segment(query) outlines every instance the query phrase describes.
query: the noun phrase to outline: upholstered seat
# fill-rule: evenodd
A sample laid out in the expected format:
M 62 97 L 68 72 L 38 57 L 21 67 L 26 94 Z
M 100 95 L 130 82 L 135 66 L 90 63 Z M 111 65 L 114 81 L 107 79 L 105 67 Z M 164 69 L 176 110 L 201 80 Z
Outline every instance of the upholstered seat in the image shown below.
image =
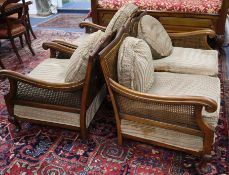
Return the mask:
M 17 35 L 25 31 L 26 30 L 25 27 L 26 26 L 24 26 L 20 23 L 11 23 L 10 26 L 11 31 L 12 35 L 13 36 Z M 8 35 L 8 29 L 6 25 L 0 25 L 0 37 L 7 37 Z
M 42 62 L 34 69 L 28 74 L 29 77 L 44 81 L 54 83 L 64 83 L 65 74 L 65 70 L 68 64 L 69 60 L 70 59 L 61 59 L 49 58 L 51 59 L 47 59 Z
M 216 127 L 218 121 L 220 108 L 220 82 L 219 78 L 201 75 L 181 74 L 162 72 L 155 72 L 154 77 L 154 82 L 151 88 L 147 93 L 150 94 L 158 95 L 163 96 L 197 96 L 206 97 L 211 99 L 217 102 L 218 107 L 216 111 L 213 113 L 209 113 L 204 110 L 202 114 L 207 123 L 214 128 Z M 175 119 L 174 117 L 174 120 L 179 120 L 179 118 Z
M 169 56 L 156 60 L 154 60 L 154 65 L 155 71 L 164 71 L 181 73 L 194 74 L 205 75 L 216 76 L 218 73 L 218 52 L 215 50 L 208 50 L 196 49 L 188 48 L 174 47 L 172 52 Z

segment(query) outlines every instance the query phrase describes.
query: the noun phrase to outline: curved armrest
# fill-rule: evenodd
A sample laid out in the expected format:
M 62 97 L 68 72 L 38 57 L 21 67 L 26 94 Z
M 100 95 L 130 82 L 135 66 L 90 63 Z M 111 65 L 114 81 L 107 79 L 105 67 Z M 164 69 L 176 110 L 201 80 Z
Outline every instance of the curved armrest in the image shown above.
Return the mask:
M 56 51 L 58 51 L 65 54 L 69 56 L 71 56 L 75 50 L 76 49 L 73 49 L 69 47 L 67 47 L 63 45 L 57 44 L 59 43 L 51 42 L 46 42 L 42 44 L 43 49 L 47 50 L 50 49 L 51 57 L 56 57 Z
M 86 28 L 86 33 L 89 33 L 100 30 L 103 31 L 107 30 L 106 29 L 106 27 L 95 24 L 91 22 L 88 22 L 84 21 L 79 24 L 80 28 Z
M 217 109 L 217 103 L 213 100 L 209 98 L 205 97 L 195 96 L 163 96 L 148 94 L 135 91 L 122 86 L 111 79 L 109 79 L 112 89 L 118 93 L 132 99 L 143 101 L 154 102 L 167 104 L 176 105 L 185 105 L 204 106 L 206 111 L 211 113 L 216 111 Z
M 20 81 L 34 86 L 46 89 L 57 90 L 67 91 L 71 91 L 79 89 L 83 88 L 84 82 L 83 80 L 79 82 L 65 83 L 51 83 L 44 81 L 32 78 L 28 76 L 24 75 L 20 73 L 9 70 L 1 70 L 0 72 L 0 76 L 7 78 L 10 80 L 16 81 Z
M 173 33 L 169 33 L 169 35 L 172 41 L 174 46 L 181 47 L 197 48 L 202 49 L 212 49 L 209 45 L 207 40 L 209 36 L 211 38 L 212 38 L 216 37 L 216 33 L 213 30 L 209 29 L 204 29 L 202 30 L 198 30 L 189 32 Z
M 66 41 L 57 40 L 53 40 L 52 42 L 62 45 L 68 47 L 72 49 L 77 49 L 78 47 L 78 46 L 70 43 L 64 42 Z
M 173 38 L 180 38 L 194 36 L 201 35 L 210 36 L 208 37 L 212 38 L 216 37 L 216 34 L 213 30 L 209 29 L 202 29 L 204 30 L 199 30 L 188 32 L 173 33 L 169 33 L 169 36 Z

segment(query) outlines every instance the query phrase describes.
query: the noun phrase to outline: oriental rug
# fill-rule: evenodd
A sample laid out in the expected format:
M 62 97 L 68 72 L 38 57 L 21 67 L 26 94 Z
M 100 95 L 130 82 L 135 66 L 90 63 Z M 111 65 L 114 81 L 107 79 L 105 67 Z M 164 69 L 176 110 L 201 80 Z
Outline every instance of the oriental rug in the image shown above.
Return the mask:
M 37 25 L 37 27 L 41 27 L 58 28 L 72 28 L 76 29 L 79 28 L 79 24 L 87 17 L 87 14 L 84 15 L 80 14 L 58 14 L 58 15 L 52 18 L 47 21 Z
M 22 130 L 18 133 L 13 133 L 14 126 L 7 121 L 8 114 L 4 103 L 3 95 L 7 93 L 9 84 L 6 80 L 0 82 L 0 174 L 10 174 L 15 175 L 19 174 L 28 175 L 64 175 L 79 174 L 83 175 L 90 174 L 96 174 L 119 175 L 126 174 L 130 175 L 137 174 L 148 174 L 165 175 L 169 174 L 176 175 L 193 175 L 200 174 L 198 169 L 193 166 L 198 162 L 199 158 L 191 155 L 155 146 L 129 140 L 125 140 L 122 146 L 117 145 L 116 126 L 113 112 L 110 104 L 103 104 L 93 120 L 89 128 L 89 140 L 80 140 L 78 132 L 52 127 L 36 125 L 31 123 L 22 122 Z M 216 141 L 214 145 L 213 159 L 208 165 L 208 175 L 218 174 L 225 175 L 228 173 L 227 161 L 228 147 L 228 137 L 226 115 L 225 116 L 226 103 L 224 97 L 224 87 L 222 82 L 222 98 L 220 118 L 216 131 Z M 34 40 L 34 48 L 36 53 L 36 57 L 31 57 L 29 51 L 23 55 L 24 64 L 15 66 L 12 56 L 8 59 L 4 59 L 6 66 L 11 69 L 19 72 L 26 73 L 30 71 L 48 55 L 47 51 L 43 51 L 39 45 L 37 47 Z M 76 38 L 79 34 L 65 33 L 55 33 L 50 32 L 47 36 L 44 32 L 39 32 L 35 34 L 42 40 L 50 40 L 53 38 L 61 36 L 64 38 Z M 222 64 L 220 61 L 220 77 L 222 80 Z

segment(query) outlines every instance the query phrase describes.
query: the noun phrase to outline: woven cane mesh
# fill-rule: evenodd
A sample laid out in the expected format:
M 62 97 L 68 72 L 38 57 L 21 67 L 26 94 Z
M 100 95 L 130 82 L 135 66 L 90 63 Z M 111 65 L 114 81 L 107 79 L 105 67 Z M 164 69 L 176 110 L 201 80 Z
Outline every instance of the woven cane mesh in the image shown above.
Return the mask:
M 170 36 L 172 41 L 173 46 L 176 47 L 194 48 L 203 49 L 209 49 L 209 47 L 207 47 L 206 42 L 206 35 L 194 35 L 196 36 L 191 36 L 181 37 L 183 38 L 179 37 L 180 38 L 176 37 L 177 38 L 173 37 Z
M 186 105 L 174 105 L 157 103 L 153 102 L 141 101 L 134 99 L 135 100 L 122 96 L 124 95 L 122 95 L 115 92 L 114 93 L 119 111 L 121 114 L 125 114 L 132 115 L 138 117 L 149 119 L 160 122 L 186 127 L 199 130 L 196 121 L 195 123 L 194 114 L 195 108 L 194 106 Z
M 18 82 L 18 86 L 16 97 L 17 100 L 31 101 L 32 102 L 46 104 L 57 105 L 80 108 L 81 104 L 81 100 L 82 90 L 75 91 L 71 92 L 68 92 L 53 90 L 46 89 L 35 87 L 26 83 Z

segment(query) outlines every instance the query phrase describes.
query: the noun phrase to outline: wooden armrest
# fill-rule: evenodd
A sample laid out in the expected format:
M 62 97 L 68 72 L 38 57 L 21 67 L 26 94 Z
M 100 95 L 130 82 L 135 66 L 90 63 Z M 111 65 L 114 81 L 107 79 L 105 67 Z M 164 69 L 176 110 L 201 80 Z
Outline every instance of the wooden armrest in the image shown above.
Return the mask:
M 104 31 L 106 30 L 106 27 L 95 24 L 91 22 L 88 22 L 84 21 L 79 24 L 80 28 L 86 28 L 86 33 L 89 33 L 94 32 L 99 30 Z
M 209 98 L 205 97 L 195 96 L 163 96 L 148 94 L 135 91 L 122 86 L 111 79 L 109 79 L 112 89 L 118 93 L 129 98 L 141 101 L 153 102 L 165 104 L 178 105 L 189 105 L 200 106 L 205 107 L 205 110 L 210 113 L 212 113 L 216 111 L 217 109 L 217 103 L 213 100 Z
M 192 48 L 203 49 L 213 49 L 209 46 L 208 41 L 208 37 L 212 38 L 216 37 L 216 35 L 214 31 L 209 29 L 203 29 L 205 30 L 200 30 L 188 32 L 176 33 L 169 33 L 169 35 L 173 43 L 173 46 L 180 47 Z
M 75 50 L 75 49 L 69 47 L 53 42 L 46 42 L 42 44 L 43 49 L 47 50 L 50 49 L 50 57 L 57 57 L 56 55 L 56 51 L 63 53 L 69 56 L 71 56 Z
M 216 37 L 216 34 L 213 30 L 209 29 L 202 29 L 204 30 L 199 30 L 188 32 L 173 33 L 169 33 L 169 36 L 173 38 L 180 38 L 194 36 L 201 35 L 210 36 L 208 37 L 212 38 Z
M 0 70 L 0 76 L 3 77 L 7 78 L 11 81 L 20 81 L 24 83 L 32 85 L 36 87 L 45 88 L 43 89 L 58 90 L 67 91 L 71 91 L 79 89 L 83 87 L 84 81 L 82 81 L 75 83 L 76 82 L 68 83 L 51 83 L 44 81 L 32 78 L 28 76 L 24 75 L 20 73 L 9 70 Z
M 51 42 L 57 43 L 64 46 L 68 47 L 72 49 L 76 49 L 79 47 L 77 45 L 71 44 L 64 41 L 58 40 L 54 40 Z

